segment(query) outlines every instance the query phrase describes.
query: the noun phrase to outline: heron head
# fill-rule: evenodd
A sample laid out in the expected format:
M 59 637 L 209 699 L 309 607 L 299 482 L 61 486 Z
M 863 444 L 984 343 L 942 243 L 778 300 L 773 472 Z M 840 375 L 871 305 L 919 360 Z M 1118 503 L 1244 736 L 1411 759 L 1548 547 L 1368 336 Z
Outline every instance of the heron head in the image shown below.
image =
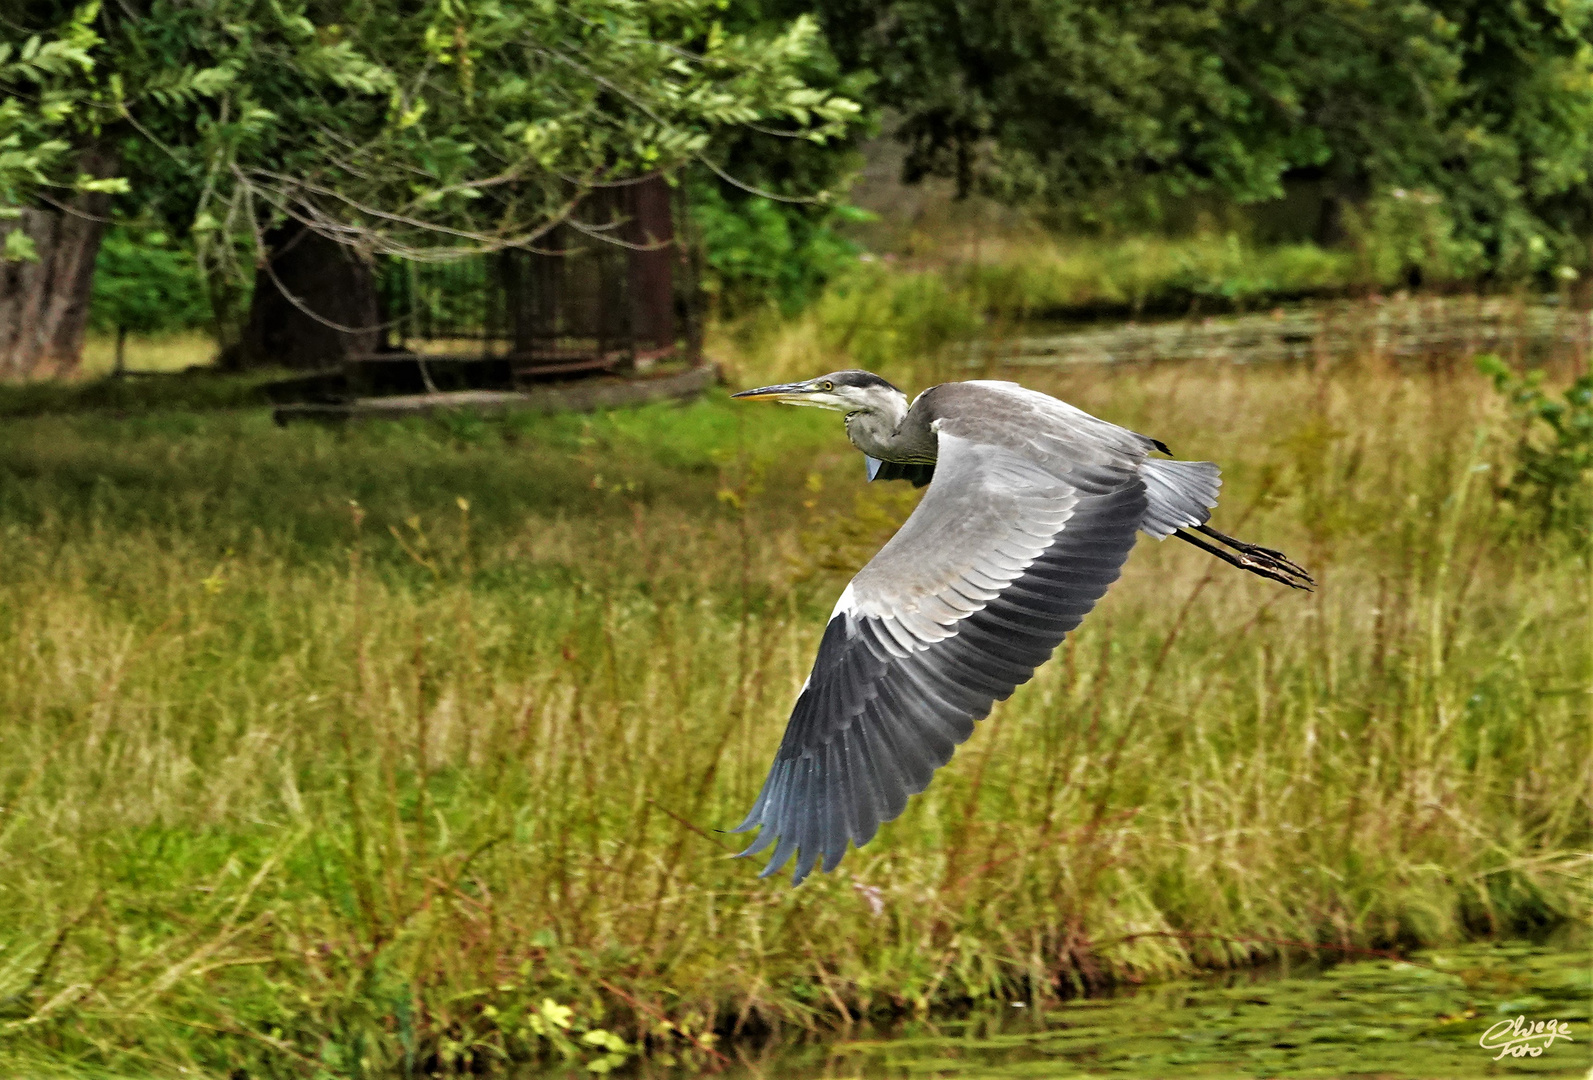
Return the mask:
M 819 407 L 851 414 L 863 412 L 899 413 L 906 400 L 906 395 L 886 380 L 870 372 L 859 370 L 841 370 L 807 381 L 761 387 L 734 394 L 734 398 L 775 401 L 786 404 Z

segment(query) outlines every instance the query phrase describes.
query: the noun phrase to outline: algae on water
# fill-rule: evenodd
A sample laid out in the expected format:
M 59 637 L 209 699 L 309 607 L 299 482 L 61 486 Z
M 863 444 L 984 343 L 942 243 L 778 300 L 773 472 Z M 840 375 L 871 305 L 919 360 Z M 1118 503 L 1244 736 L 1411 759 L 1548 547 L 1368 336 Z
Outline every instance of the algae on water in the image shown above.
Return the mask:
M 1585 1077 L 1593 1060 L 1593 1027 L 1589 1024 L 1593 977 L 1588 950 L 1512 942 L 1479 944 L 1415 955 L 1410 962 L 1387 960 L 1348 962 L 1307 975 L 1220 982 L 1183 981 L 1150 987 L 1122 996 L 1071 1001 L 1037 1016 L 1006 1006 L 950 1023 L 911 1023 L 894 1038 L 855 1039 L 779 1054 L 749 1067 L 750 1075 L 771 1077 L 950 1078 L 965 1080 L 1089 1077 L 1243 1077 L 1314 1078 L 1377 1077 L 1386 1080 L 1466 1080 L 1493 1076 Z M 1557 1040 L 1538 1056 L 1502 1058 L 1478 1043 L 1488 1028 L 1517 1017 L 1568 1022 L 1573 1041 Z

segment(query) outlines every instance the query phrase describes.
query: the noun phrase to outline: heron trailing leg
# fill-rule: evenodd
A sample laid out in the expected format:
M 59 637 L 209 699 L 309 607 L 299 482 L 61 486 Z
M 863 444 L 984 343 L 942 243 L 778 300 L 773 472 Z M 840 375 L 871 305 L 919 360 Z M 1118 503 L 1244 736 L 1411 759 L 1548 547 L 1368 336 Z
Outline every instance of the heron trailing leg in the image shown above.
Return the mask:
M 1235 539 L 1205 525 L 1196 526 L 1195 530 L 1231 548 L 1231 552 L 1209 543 L 1182 529 L 1176 531 L 1173 535 L 1234 566 L 1295 588 L 1311 591 L 1315 584 L 1314 579 L 1302 568 L 1295 564 L 1280 552 Z

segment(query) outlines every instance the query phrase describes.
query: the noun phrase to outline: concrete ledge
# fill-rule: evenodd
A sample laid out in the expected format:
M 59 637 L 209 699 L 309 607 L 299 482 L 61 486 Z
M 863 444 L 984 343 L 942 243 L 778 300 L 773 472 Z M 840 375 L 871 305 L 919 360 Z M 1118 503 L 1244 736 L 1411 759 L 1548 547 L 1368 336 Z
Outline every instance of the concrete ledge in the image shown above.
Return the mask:
M 295 420 L 338 422 L 354 419 L 390 419 L 464 409 L 478 413 L 592 411 L 638 405 L 660 400 L 693 398 L 720 381 L 718 367 L 710 361 L 685 371 L 667 375 L 621 379 L 597 378 L 525 391 L 499 391 L 479 390 L 356 399 L 345 402 L 285 404 L 274 409 L 273 418 L 280 426 Z

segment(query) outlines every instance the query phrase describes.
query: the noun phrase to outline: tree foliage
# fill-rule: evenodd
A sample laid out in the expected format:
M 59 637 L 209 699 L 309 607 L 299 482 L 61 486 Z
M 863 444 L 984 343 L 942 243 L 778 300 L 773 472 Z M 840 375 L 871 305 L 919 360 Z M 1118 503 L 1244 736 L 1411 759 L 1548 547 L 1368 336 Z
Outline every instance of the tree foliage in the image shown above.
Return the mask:
M 875 99 L 900 114 L 909 176 L 953 175 L 964 190 L 979 188 L 1010 197 L 1073 200 L 1148 179 L 1170 193 L 1212 190 L 1245 202 L 1277 197 L 1290 178 L 1324 179 L 1348 202 L 1400 188 L 1437 197 L 1457 236 L 1491 268 L 1511 272 L 1545 269 L 1562 260 L 1586 262 L 1586 237 L 1593 228 L 1593 49 L 1588 40 L 1593 6 L 1583 0 L 1442 0 L 1377 5 L 1351 0 L 999 0 L 991 4 L 968 0 L 818 0 L 833 45 L 847 64 L 876 72 Z
M 1593 0 L 1421 0 L 1391 5 L 1345 0 L 721 0 L 244 0 L 18 0 L 0 27 L 0 214 L 93 191 L 120 192 L 117 215 L 193 241 L 217 304 L 234 305 L 271 227 L 292 218 L 365 253 L 440 260 L 512 246 L 539 247 L 585 191 L 689 166 L 713 283 L 733 302 L 799 302 L 843 252 L 824 193 L 846 173 L 850 141 L 867 127 L 858 99 L 893 112 L 908 150 L 907 176 L 953 175 L 963 189 L 1066 206 L 1206 192 L 1243 203 L 1273 199 L 1298 180 L 1318 184 L 1340 232 L 1389 238 L 1377 256 L 1450 276 L 1537 274 L 1587 263 L 1593 208 Z M 88 148 L 111 146 L 121 176 L 86 175 L 78 168 Z M 28 257 L 28 237 L 10 229 L 5 256 Z
M 856 208 L 812 195 L 841 187 L 862 162 L 854 143 L 877 127 L 865 116 L 842 136 L 820 143 L 773 138 L 752 127 L 733 132 L 722 143 L 723 172 L 738 179 L 732 183 L 704 168 L 694 169 L 687 183 L 691 212 L 704 257 L 703 283 L 719 314 L 737 314 L 769 305 L 790 314 L 811 300 L 833 275 L 852 263 L 857 247 L 841 235 L 845 224 L 862 216 Z M 803 82 L 854 101 L 864 98 L 873 76 L 867 71 L 844 69 L 826 39 L 821 38 L 799 63 Z M 812 14 L 811 5 L 783 3 L 779 0 L 737 0 L 725 7 L 726 24 L 742 34 L 759 34 Z
M 32 70 L 0 70 L 0 84 L 19 94 L 12 125 L 30 158 L 7 171 L 9 203 L 44 193 L 89 131 L 108 127 L 126 142 L 133 187 L 162 192 L 192 228 L 205 267 L 246 277 L 268 223 L 290 217 L 364 252 L 437 259 L 538 243 L 591 188 L 700 162 L 712 170 L 725 132 L 753 129 L 790 140 L 820 143 L 845 133 L 859 111 L 851 99 L 805 84 L 799 67 L 820 40 L 810 17 L 757 34 L 727 31 L 719 0 L 422 0 L 375 4 L 351 0 L 133 0 L 103 8 L 33 4 Z M 54 137 L 50 118 L 77 138 Z M 61 54 L 46 71 L 36 58 Z
M 844 205 L 819 207 L 750 197 L 709 179 L 692 185 L 691 212 L 702 241 L 705 267 L 703 286 L 722 315 L 733 315 L 770 304 L 790 316 L 814 299 L 828 280 L 853 262 L 858 249 L 836 229 L 842 222 L 866 216 L 854 207 Z
M 104 43 L 93 27 L 99 16 L 99 3 L 89 2 L 50 21 L 42 32 L 0 35 L 0 221 L 15 221 L 27 201 L 40 198 L 55 205 L 75 192 L 121 192 L 127 189 L 125 180 L 76 173 L 74 149 L 96 133 L 103 118 L 104 99 L 96 77 L 95 55 Z M 2 259 L 36 259 L 31 239 L 21 228 L 6 229 Z
M 91 326 L 102 331 L 124 330 L 142 333 L 207 326 L 214 316 L 191 250 L 157 227 L 133 225 L 116 226 L 108 231 L 98 253 L 92 291 Z

